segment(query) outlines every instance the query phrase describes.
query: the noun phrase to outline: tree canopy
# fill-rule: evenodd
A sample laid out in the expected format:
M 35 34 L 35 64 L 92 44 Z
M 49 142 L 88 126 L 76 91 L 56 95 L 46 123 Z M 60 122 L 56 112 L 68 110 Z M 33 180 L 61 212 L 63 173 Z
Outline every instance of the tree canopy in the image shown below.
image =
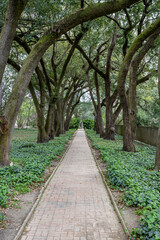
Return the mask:
M 68 129 L 72 116 L 81 114 L 81 108 L 77 108 L 84 94 L 90 94 L 93 106 L 92 115 L 95 119 L 95 128 L 102 138 L 114 140 L 115 130 L 115 123 L 122 120 L 125 126 L 125 132 L 123 150 L 128 151 L 135 151 L 134 145 L 136 124 L 147 122 L 157 125 L 159 106 L 156 86 L 158 74 L 158 51 L 160 27 L 159 11 L 160 5 L 158 0 L 146 0 L 142 1 L 136 0 L 98 1 L 55 1 L 49 0 L 45 1 L 9 0 L 2 0 L 0 4 L 1 9 L 0 18 L 0 90 L 0 101 L 2 118 L 1 123 L 0 146 L 0 162 L 5 165 L 9 164 L 9 149 L 16 120 L 20 119 L 20 107 L 25 106 L 30 109 L 29 105 L 32 98 L 34 103 L 37 119 L 38 133 L 37 142 L 48 141 Z M 152 92 L 146 97 L 147 90 L 153 88 Z M 83 108 L 85 112 L 86 104 L 84 100 Z M 152 120 L 148 119 L 150 113 Z M 153 109 L 151 114 L 148 109 Z M 26 116 L 23 112 L 22 116 Z

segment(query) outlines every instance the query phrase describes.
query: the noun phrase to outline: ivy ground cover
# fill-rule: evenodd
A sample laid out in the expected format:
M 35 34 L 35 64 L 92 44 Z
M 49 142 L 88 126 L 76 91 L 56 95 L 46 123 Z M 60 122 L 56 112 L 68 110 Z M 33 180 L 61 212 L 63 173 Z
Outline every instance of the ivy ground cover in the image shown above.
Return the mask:
M 124 192 L 123 199 L 127 206 L 133 206 L 138 207 L 137 214 L 140 214 L 142 216 L 140 222 L 139 228 L 133 230 L 132 235 L 132 239 L 156 240 L 160 240 L 160 172 L 153 171 L 155 158 L 155 148 L 150 146 L 137 144 L 135 153 L 130 153 L 122 151 L 122 138 L 117 136 L 116 141 L 105 140 L 100 138 L 93 130 L 86 130 L 88 136 L 91 141 L 94 148 L 100 151 L 100 157 L 106 164 L 107 169 L 106 174 L 106 179 L 109 185 L 113 188 L 119 189 Z
M 66 134 L 59 137 L 55 137 L 55 139 L 47 143 L 39 144 L 36 143 L 37 134 L 37 130 L 15 130 L 14 136 L 11 149 L 10 155 L 10 159 L 13 163 L 13 166 L 0 168 L 0 207 L 5 208 L 7 207 L 11 199 L 13 199 L 16 194 L 20 193 L 24 193 L 29 191 L 31 186 L 35 186 L 44 180 L 43 176 L 47 167 L 52 165 L 53 161 L 56 161 L 59 156 L 61 155 L 68 140 L 73 136 L 74 130 L 69 130 Z M 0 212 L 0 223 L 4 219 L 4 215 Z

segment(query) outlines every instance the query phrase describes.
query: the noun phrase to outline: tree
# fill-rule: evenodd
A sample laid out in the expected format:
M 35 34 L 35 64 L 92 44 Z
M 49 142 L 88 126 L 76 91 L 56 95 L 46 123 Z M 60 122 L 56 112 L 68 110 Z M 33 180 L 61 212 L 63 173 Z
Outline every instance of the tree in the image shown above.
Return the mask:
M 131 127 L 130 116 L 126 94 L 125 85 L 126 78 L 128 73 L 130 64 L 137 50 L 138 51 L 140 49 L 144 41 L 156 31 L 156 30 L 159 31 L 160 23 L 160 19 L 157 19 L 155 22 L 150 25 L 143 31 L 137 36 L 127 51 L 122 65 L 119 73 L 118 82 L 118 89 L 121 102 L 121 103 L 123 107 L 123 117 L 125 128 L 125 132 L 123 146 L 123 150 L 126 151 L 135 151 L 134 143 L 132 138 Z
M 150 36 L 145 43 L 138 53 L 136 54 L 131 63 L 130 70 L 130 75 L 129 92 L 128 103 L 129 113 L 131 128 L 131 133 L 132 143 L 134 146 L 134 142 L 136 138 L 136 115 L 137 110 L 136 95 L 136 89 L 137 83 L 142 83 L 146 81 L 152 76 L 155 71 L 151 72 L 144 77 L 138 80 L 138 74 L 139 66 L 141 62 L 150 49 L 153 47 L 155 39 L 159 36 L 160 32 L 160 29 L 156 29 L 158 30 Z
M 160 170 L 160 121 L 159 123 L 158 133 L 157 144 L 157 148 L 155 160 L 155 170 L 158 170 L 156 171 Z M 160 99 L 160 51 L 159 49 L 159 53 L 158 68 L 158 85 L 159 97 L 159 101 Z
M 134 3 L 138 2 L 138 0 L 117 0 L 117 1 L 98 4 L 95 4 L 84 9 L 82 9 L 75 13 L 68 16 L 63 19 L 52 25 L 51 29 L 44 34 L 42 38 L 37 42 L 28 56 L 25 61 L 19 73 L 11 94 L 5 108 L 4 112 L 4 116 L 1 122 L 5 126 L 5 131 L 1 131 L 0 140 L 0 161 L 2 165 L 9 165 L 9 145 L 11 141 L 14 126 L 18 112 L 22 103 L 29 83 L 34 70 L 45 52 L 60 36 L 76 26 L 84 22 L 93 20 L 94 19 L 111 13 L 116 12 L 133 4 Z

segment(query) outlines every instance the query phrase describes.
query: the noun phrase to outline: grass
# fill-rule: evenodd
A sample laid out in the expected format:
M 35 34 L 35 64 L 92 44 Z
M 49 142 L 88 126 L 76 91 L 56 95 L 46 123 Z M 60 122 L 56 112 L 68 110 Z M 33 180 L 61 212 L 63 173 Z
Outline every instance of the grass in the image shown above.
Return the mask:
M 127 206 L 134 206 L 138 207 L 137 215 L 138 214 L 142 215 L 139 228 L 133 230 L 132 235 L 132 239 L 156 240 L 160 240 L 160 172 L 153 171 L 155 158 L 155 147 L 145 145 L 137 144 L 135 153 L 130 153 L 122 151 L 122 138 L 117 136 L 116 141 L 111 141 L 102 139 L 91 130 L 87 130 L 87 134 L 91 141 L 94 148 L 100 150 L 100 157 L 107 167 L 106 175 L 106 179 L 109 185 L 113 188 L 119 189 L 124 192 L 123 200 Z

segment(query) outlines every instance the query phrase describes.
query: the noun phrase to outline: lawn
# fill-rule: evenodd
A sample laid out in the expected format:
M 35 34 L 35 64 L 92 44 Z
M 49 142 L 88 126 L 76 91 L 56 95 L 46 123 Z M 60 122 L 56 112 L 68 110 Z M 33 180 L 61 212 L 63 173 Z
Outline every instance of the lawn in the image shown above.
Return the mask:
M 136 144 L 136 153 L 130 153 L 122 151 L 122 138 L 119 136 L 117 136 L 116 141 L 112 141 L 101 139 L 95 132 L 91 130 L 87 130 L 87 134 L 91 141 L 94 148 L 100 151 L 100 157 L 107 167 L 106 175 L 106 180 L 111 188 L 115 188 L 123 191 L 123 200 L 127 206 L 134 206 L 139 209 L 135 213 L 141 215 L 140 225 L 138 229 L 134 229 L 132 235 L 133 239 L 156 240 L 160 240 L 160 172 L 153 171 L 155 158 L 155 154 L 156 148 L 142 144 Z
M 10 205 L 10 201 L 13 200 L 16 194 L 23 193 L 30 191 L 30 189 L 35 187 L 44 182 L 44 174 L 47 167 L 51 166 L 54 161 L 57 161 L 62 154 L 64 150 L 66 144 L 68 140 L 73 136 L 74 130 L 69 130 L 66 134 L 59 137 L 55 137 L 55 139 L 47 143 L 39 144 L 36 143 L 37 134 L 37 130 L 33 129 L 24 129 L 20 130 L 16 129 L 14 133 L 12 145 L 10 155 L 10 159 L 12 163 L 13 161 L 13 166 L 8 167 L 0 168 L 0 207 L 6 208 Z M 0 223 L 6 217 L 0 212 Z

